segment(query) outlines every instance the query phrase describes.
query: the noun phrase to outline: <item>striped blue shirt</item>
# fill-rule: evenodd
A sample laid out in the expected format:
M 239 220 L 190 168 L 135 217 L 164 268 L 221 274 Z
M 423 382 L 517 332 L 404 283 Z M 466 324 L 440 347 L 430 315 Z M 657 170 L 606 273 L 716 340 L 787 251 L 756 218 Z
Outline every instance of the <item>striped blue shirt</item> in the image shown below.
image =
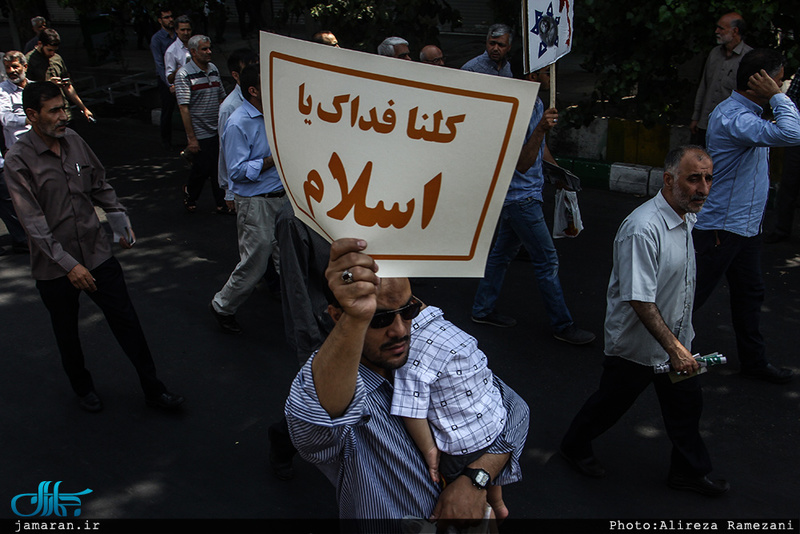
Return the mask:
M 313 355 L 302 368 L 293 382 L 285 410 L 292 440 L 301 457 L 317 466 L 335 486 L 341 520 L 356 520 L 357 530 L 373 532 L 396 532 L 400 530 L 399 519 L 408 516 L 427 518 L 432 513 L 441 490 L 430 478 L 425 462 L 400 418 L 390 414 L 393 388 L 389 382 L 363 365 L 359 368 L 354 398 L 341 418 L 332 419 L 319 403 L 312 374 Z M 508 416 L 502 433 L 487 452 L 495 454 L 511 453 L 511 458 L 494 482 L 503 485 L 519 480 L 521 476 L 519 460 L 528 431 L 529 409 L 523 400 L 510 388 L 495 376 L 495 384 L 501 393 Z

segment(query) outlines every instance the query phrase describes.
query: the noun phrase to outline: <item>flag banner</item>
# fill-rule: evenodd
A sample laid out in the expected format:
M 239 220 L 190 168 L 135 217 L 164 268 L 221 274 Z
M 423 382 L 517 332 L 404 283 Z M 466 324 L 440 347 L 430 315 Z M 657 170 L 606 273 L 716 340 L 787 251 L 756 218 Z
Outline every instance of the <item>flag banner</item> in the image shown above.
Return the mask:
M 573 0 L 522 0 L 522 16 L 524 63 L 524 70 L 526 74 L 538 70 L 556 62 L 560 58 L 571 51 L 573 36 Z
M 329 241 L 345 237 L 363 238 L 368 244 L 366 251 L 378 261 L 381 276 L 450 277 L 482 277 L 493 233 L 524 139 L 538 89 L 536 84 L 331 47 L 261 32 L 261 78 L 265 124 L 274 160 L 296 216 Z

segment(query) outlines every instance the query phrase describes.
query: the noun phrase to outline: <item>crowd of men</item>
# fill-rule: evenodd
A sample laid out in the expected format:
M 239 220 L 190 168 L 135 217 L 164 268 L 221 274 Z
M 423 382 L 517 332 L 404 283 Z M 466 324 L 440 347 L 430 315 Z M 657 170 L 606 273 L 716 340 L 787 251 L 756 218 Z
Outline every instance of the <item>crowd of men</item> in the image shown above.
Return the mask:
M 236 215 L 239 261 L 222 288 L 209 299 L 209 309 L 223 334 L 243 334 L 235 313 L 264 277 L 279 283 L 287 338 L 302 367 L 291 387 L 284 418 L 270 427 L 270 462 L 278 478 L 291 478 L 294 454 L 316 464 L 337 487 L 340 515 L 372 530 L 396 530 L 403 516 L 444 521 L 508 516 L 502 497 L 492 489 L 520 479 L 520 456 L 529 427 L 526 402 L 487 367 L 487 359 L 471 336 L 444 320 L 440 309 L 419 302 L 408 279 L 381 279 L 362 239 L 342 239 L 330 244 L 293 216 L 265 133 L 258 54 L 247 48 L 230 53 L 226 65 L 236 85 L 228 95 L 208 36 L 192 32 L 192 20 L 163 6 L 156 14 L 160 28 L 150 39 L 161 101 L 160 138 L 165 147 L 172 147 L 172 116 L 177 107 L 187 142 L 183 154 L 190 164 L 182 202 L 187 213 L 194 213 L 207 181 L 217 214 Z M 800 143 L 797 75 L 788 94 L 781 93 L 786 61 L 778 52 L 746 46 L 742 16 L 729 12 L 717 24 L 718 47 L 708 56 L 690 125 L 696 142 L 673 149 L 665 158 L 662 190 L 627 216 L 615 236 L 604 333 L 604 372 L 598 389 L 575 416 L 559 451 L 573 469 L 592 478 L 606 475 L 590 444 L 616 423 L 651 382 L 656 390 L 672 451 L 667 484 L 672 488 L 718 497 L 730 488 L 726 480 L 710 478 L 711 460 L 701 436 L 702 388 L 691 346 L 694 335 L 692 312 L 704 304 L 724 276 L 728 283 L 740 371 L 743 377 L 779 384 L 790 382 L 793 371 L 769 363 L 759 325 L 764 286 L 761 270 L 762 225 L 769 186 L 768 147 L 788 147 L 778 206 L 784 210 L 770 240 L 788 239 L 798 188 L 797 150 Z M 0 84 L 0 113 L 5 151 L 0 210 L 16 251 L 30 254 L 33 279 L 52 321 L 63 368 L 83 410 L 96 413 L 104 407 L 85 364 L 78 331 L 78 301 L 83 291 L 102 309 L 115 336 L 137 372 L 148 406 L 168 410 L 179 409 L 185 399 L 162 384 L 111 245 L 93 209 L 97 204 L 107 212 L 116 243 L 127 249 L 135 245 L 135 233 L 95 153 L 69 126 L 71 105 L 87 120 L 94 119 L 70 82 L 57 33 L 39 16 L 31 22 L 37 33 L 29 53 L 8 51 L 3 59 L 7 80 Z M 558 256 L 543 214 L 544 161 L 557 166 L 545 137 L 558 123 L 558 111 L 537 98 L 503 206 L 495 239 L 473 301 L 471 320 L 505 329 L 519 322 L 495 310 L 507 269 L 524 245 L 555 339 L 575 345 L 590 345 L 596 335 L 575 325 L 560 282 Z M 511 78 L 512 28 L 496 23 L 487 32 L 484 52 L 462 65 L 464 71 Z M 408 362 L 438 362 L 418 380 L 441 405 L 418 413 L 399 400 L 399 377 Z M 377 55 L 413 61 L 408 41 L 392 35 L 377 46 Z M 444 67 L 447 58 L 439 47 L 431 43 L 420 49 L 419 62 Z M 463 413 L 470 413 L 491 436 L 464 437 Z M 549 89 L 549 69 L 516 75 Z M 311 40 L 325 46 L 340 46 L 332 31 L 319 31 Z M 465 365 L 479 373 L 475 387 L 463 388 Z M 682 380 L 654 373 L 653 367 L 667 363 Z M 450 439 L 466 443 L 457 450 L 444 445 Z M 769 105 L 775 121 L 760 117 Z M 396 415 L 422 419 L 421 427 Z

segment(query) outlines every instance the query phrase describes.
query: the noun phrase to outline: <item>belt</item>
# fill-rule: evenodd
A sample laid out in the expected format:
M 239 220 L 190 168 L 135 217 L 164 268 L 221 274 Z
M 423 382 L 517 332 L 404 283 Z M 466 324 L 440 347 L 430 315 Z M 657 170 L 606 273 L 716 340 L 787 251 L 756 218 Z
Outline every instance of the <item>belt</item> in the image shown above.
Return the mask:
M 257 195 L 253 195 L 257 197 L 268 198 L 279 198 L 285 196 L 286 193 L 284 189 L 280 189 L 282 190 Z

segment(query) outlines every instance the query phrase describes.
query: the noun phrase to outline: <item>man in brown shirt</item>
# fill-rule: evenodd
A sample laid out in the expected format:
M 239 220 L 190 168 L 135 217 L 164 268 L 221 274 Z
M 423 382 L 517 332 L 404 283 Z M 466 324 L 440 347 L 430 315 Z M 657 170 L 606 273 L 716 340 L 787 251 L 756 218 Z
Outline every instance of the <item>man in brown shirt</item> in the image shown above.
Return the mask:
M 128 295 L 121 266 L 111 253 L 111 245 L 94 211 L 95 204 L 109 213 L 124 213 L 125 209 L 119 202 L 113 189 L 106 181 L 104 168 L 94 153 L 78 134 L 68 128 L 64 103 L 58 86 L 50 81 L 27 85 L 23 93 L 23 106 L 32 128 L 13 145 L 6 158 L 7 183 L 15 209 L 29 238 L 32 274 L 43 301 L 49 312 L 64 368 L 83 409 L 94 413 L 102 409 L 102 403 L 95 390 L 90 373 L 85 367 L 78 331 L 79 296 L 84 291 L 101 308 L 117 340 L 137 371 L 148 405 L 164 409 L 175 409 L 184 401 L 183 396 L 171 394 L 157 377 L 154 363 L 137 315 Z M 124 236 L 119 241 L 124 248 L 131 248 L 134 240 L 132 232 L 130 241 Z

